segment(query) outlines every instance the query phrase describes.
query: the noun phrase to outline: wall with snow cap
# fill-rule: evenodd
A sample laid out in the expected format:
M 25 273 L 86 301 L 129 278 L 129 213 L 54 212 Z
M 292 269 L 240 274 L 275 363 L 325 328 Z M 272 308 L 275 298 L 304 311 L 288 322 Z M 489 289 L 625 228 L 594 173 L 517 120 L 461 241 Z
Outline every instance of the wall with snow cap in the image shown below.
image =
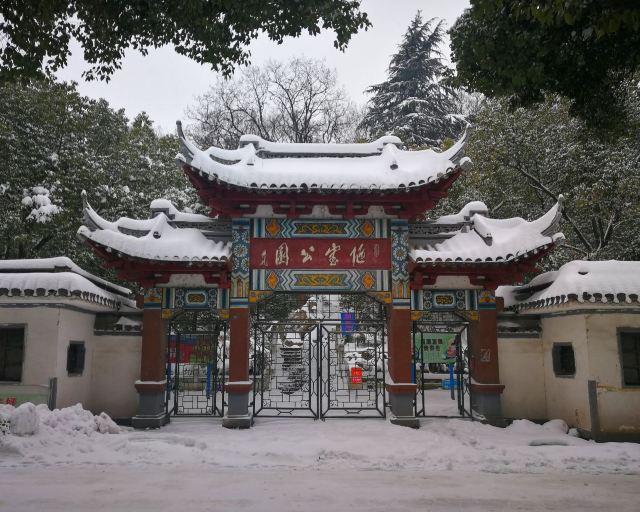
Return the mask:
M 623 387 L 621 363 L 618 341 L 618 333 L 619 329 L 640 330 L 640 311 L 635 313 L 595 314 L 585 315 L 586 320 L 590 370 L 590 378 L 597 381 L 597 398 L 601 432 L 609 433 L 633 433 L 640 434 L 640 387 Z
M 21 383 L 1 383 L 1 396 L 19 396 L 32 393 L 36 386 L 44 394 L 50 378 L 57 378 L 56 407 L 67 407 L 80 403 L 97 414 L 104 411 L 113 417 L 127 418 L 134 414 L 138 397 L 133 383 L 139 379 L 141 350 L 141 333 L 134 335 L 124 330 L 123 335 L 94 335 L 95 312 L 70 309 L 67 304 L 36 305 L 34 301 L 42 302 L 44 297 L 22 297 L 19 304 L 8 304 L 6 296 L 0 303 L 0 326 L 25 327 L 24 358 Z M 81 376 L 69 376 L 66 367 L 68 346 L 71 341 L 83 341 L 85 345 L 85 367 Z
M 534 312 L 540 313 L 541 338 L 528 337 L 522 331 L 510 337 L 509 333 L 503 333 L 498 342 L 500 373 L 501 382 L 505 387 L 502 397 L 503 414 L 509 418 L 544 419 L 558 418 L 595 436 L 620 435 L 640 437 L 640 387 L 623 386 L 619 337 L 620 330 L 640 331 L 640 308 L 631 304 L 569 302 L 547 306 L 540 310 L 525 310 L 519 313 L 529 316 Z M 577 371 L 574 376 L 556 376 L 553 369 L 553 343 L 572 343 Z M 588 390 L 589 380 L 597 383 L 596 403 L 591 404 Z M 594 433 L 591 419 L 593 404 L 597 410 L 599 431 Z
M 521 310 L 547 307 L 576 301 L 582 305 L 594 304 L 638 304 L 640 300 L 640 261 L 590 261 L 574 260 L 560 267 L 557 271 L 547 272 L 537 276 L 524 286 L 500 286 L 495 294 L 504 298 L 505 307 L 513 307 Z

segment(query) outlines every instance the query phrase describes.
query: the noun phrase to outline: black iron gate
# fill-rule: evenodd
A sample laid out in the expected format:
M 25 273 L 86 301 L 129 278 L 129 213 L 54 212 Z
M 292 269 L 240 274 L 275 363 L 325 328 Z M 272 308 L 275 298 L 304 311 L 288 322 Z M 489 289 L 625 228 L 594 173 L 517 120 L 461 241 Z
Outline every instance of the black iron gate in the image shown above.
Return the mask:
M 373 322 L 358 322 L 353 329 L 345 333 L 341 324 L 323 324 L 320 361 L 322 382 L 319 403 L 320 416 L 324 418 L 333 417 L 386 417 L 385 382 L 386 355 L 385 350 L 386 328 L 385 323 Z
M 472 402 L 469 367 L 468 323 L 456 315 L 433 315 L 430 319 L 413 323 L 413 357 L 414 379 L 417 384 L 415 402 L 415 415 L 422 417 L 466 417 L 473 418 Z
M 224 383 L 227 372 L 226 349 L 227 339 L 227 322 L 214 317 L 207 311 L 186 311 L 176 314 L 169 324 L 168 340 L 166 406 L 167 413 L 176 416 L 223 416 L 225 405 Z
M 284 322 L 258 322 L 254 324 L 252 341 L 253 351 L 251 370 L 253 381 L 253 415 L 264 416 L 318 417 L 317 405 L 318 387 L 318 353 L 319 329 L 317 324 L 304 321 L 288 321 Z
M 361 322 L 345 328 L 344 323 L 288 320 L 284 321 L 259 321 L 254 323 L 252 342 L 253 412 L 255 416 L 278 416 L 323 418 L 334 417 L 385 417 L 385 324 L 381 322 Z

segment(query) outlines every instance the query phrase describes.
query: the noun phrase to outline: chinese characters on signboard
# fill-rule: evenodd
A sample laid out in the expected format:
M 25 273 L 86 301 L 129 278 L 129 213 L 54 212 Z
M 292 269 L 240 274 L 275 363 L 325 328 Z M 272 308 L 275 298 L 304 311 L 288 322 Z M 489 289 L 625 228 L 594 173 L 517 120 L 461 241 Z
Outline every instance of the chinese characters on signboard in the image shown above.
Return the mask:
M 321 269 L 385 269 L 390 267 L 390 240 L 382 239 L 365 240 L 359 239 L 342 239 L 338 240 L 324 239 L 319 240 L 291 239 L 265 239 L 255 238 L 251 240 L 250 259 L 251 268 L 258 269 L 262 268 L 281 269 L 289 268 L 298 269 L 310 268 Z

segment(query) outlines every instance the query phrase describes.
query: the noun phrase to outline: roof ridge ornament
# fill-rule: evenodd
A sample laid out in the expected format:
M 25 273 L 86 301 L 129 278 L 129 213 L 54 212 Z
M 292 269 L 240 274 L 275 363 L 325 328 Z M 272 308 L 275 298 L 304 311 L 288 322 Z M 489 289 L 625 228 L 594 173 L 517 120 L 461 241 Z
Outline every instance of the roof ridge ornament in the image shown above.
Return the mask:
M 177 120 L 176 123 L 177 134 L 180 144 L 181 150 L 181 154 L 187 162 L 185 163 L 190 163 L 193 159 L 195 152 L 195 148 L 193 144 L 187 139 L 184 133 L 181 120 Z
M 538 220 L 541 220 L 552 213 L 551 212 L 555 209 L 553 216 L 548 225 L 541 232 L 542 235 L 547 236 L 551 236 L 558 232 L 560 224 L 562 220 L 564 208 L 565 198 L 563 194 L 559 194 L 556 204 L 544 215 Z

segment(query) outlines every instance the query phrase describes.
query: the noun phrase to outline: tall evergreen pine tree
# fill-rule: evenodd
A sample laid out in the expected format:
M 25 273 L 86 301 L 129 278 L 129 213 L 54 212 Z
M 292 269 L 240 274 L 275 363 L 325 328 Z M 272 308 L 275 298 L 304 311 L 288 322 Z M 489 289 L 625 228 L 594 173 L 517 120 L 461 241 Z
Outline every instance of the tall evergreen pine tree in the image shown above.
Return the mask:
M 443 79 L 451 73 L 445 64 L 439 47 L 442 41 L 444 31 L 442 20 L 434 26 L 435 18 L 424 23 L 419 10 L 404 36 L 397 53 L 392 57 L 388 70 L 388 77 L 386 81 L 368 88 L 366 92 L 375 94 L 369 102 L 368 109 L 361 125 L 373 138 L 386 134 L 398 135 L 408 146 L 439 146 L 446 137 L 454 138 L 459 135 L 465 123 L 461 116 L 456 115 L 456 91 L 443 83 Z

